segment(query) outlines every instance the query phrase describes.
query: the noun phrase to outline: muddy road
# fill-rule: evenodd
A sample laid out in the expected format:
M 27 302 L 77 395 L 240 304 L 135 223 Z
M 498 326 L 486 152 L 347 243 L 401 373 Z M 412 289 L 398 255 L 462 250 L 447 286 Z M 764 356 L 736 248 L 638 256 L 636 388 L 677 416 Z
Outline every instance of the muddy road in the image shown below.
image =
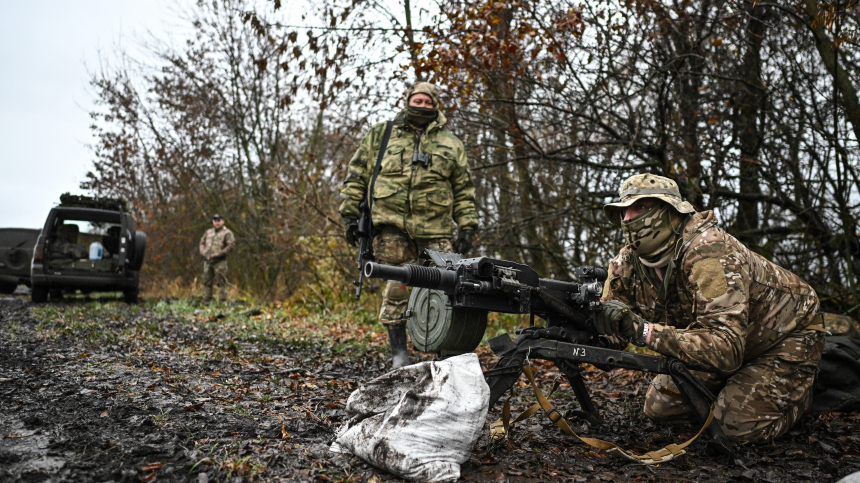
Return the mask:
M 213 306 L 199 308 L 182 301 L 148 301 L 134 308 L 115 300 L 68 299 L 60 303 L 33 305 L 23 296 L 0 298 L 0 481 L 148 482 L 161 481 L 225 482 L 276 481 L 377 482 L 397 479 L 354 458 L 328 452 L 335 431 L 344 418 L 345 399 L 360 383 L 388 371 L 382 327 L 333 314 L 294 316 L 276 307 Z M 509 444 L 489 445 L 486 431 L 463 470 L 463 480 L 487 482 L 522 481 L 831 481 L 860 470 L 860 413 L 807 415 L 798 427 L 773 444 L 740 448 L 734 461 L 706 456 L 703 442 L 694 443 L 685 456 L 657 467 L 646 467 L 595 451 L 565 435 L 547 420 L 536 416 L 514 428 Z M 595 427 L 574 419 L 570 423 L 579 434 L 607 439 L 634 450 L 645 451 L 688 438 L 699 429 L 691 426 L 657 427 L 642 416 L 641 402 L 648 384 L 642 375 L 619 370 L 606 373 L 588 370 L 589 386 L 606 422 Z M 563 410 L 576 408 L 565 385 L 552 401 Z M 515 411 L 535 402 L 523 386 L 513 398 Z M 558 373 L 548 365 L 539 367 L 542 384 L 547 388 Z M 491 364 L 490 355 L 481 350 L 482 363 Z M 498 407 L 488 416 L 488 423 L 498 418 Z

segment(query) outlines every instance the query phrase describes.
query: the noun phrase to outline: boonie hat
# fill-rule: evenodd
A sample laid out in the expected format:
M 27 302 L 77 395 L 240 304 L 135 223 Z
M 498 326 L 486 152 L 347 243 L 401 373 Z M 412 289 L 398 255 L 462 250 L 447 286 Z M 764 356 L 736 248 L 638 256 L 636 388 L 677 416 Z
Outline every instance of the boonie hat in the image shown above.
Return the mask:
M 219 214 L 217 213 L 212 216 L 213 221 L 214 220 L 221 220 L 224 218 Z
M 620 226 L 621 211 L 631 205 L 636 201 L 643 198 L 655 198 L 666 202 L 682 214 L 695 212 L 694 207 L 682 198 L 677 184 L 674 180 L 664 177 L 651 174 L 638 174 L 630 177 L 623 182 L 619 191 L 619 201 L 607 204 L 603 208 L 605 216 L 616 226 Z
M 410 98 L 414 95 L 420 93 L 428 95 L 431 99 L 434 107 L 439 108 L 439 103 L 438 90 L 435 85 L 428 82 L 417 82 L 411 86 L 407 92 L 406 101 L 408 103 Z

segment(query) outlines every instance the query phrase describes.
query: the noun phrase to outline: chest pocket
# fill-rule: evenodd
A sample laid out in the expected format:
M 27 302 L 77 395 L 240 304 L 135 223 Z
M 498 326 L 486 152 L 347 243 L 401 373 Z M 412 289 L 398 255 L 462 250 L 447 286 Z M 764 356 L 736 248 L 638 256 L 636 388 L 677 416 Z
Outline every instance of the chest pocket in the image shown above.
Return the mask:
M 430 192 L 427 196 L 427 200 L 431 203 L 443 207 L 450 207 L 453 203 L 453 198 L 452 194 L 449 190 L 445 189 L 440 189 Z
M 406 146 L 399 144 L 389 145 L 383 158 L 380 173 L 392 174 L 397 173 L 401 173 L 404 161 L 405 152 Z M 374 167 L 376 163 L 376 157 L 373 157 L 372 162 Z
M 442 179 L 447 179 L 451 177 L 456 165 L 456 159 L 451 149 L 443 146 L 436 146 L 431 150 L 432 156 L 432 163 L 429 170 L 436 176 Z

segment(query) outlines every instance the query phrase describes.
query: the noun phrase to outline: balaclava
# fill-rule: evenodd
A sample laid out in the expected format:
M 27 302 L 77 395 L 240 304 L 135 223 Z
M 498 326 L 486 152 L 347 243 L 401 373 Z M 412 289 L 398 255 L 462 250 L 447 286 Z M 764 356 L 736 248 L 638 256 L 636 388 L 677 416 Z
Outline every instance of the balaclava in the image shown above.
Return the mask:
M 666 203 L 660 202 L 644 213 L 630 220 L 620 222 L 627 243 L 638 257 L 648 266 L 657 267 L 665 266 L 668 262 L 674 247 L 681 235 L 681 218 L 679 213 Z
M 408 90 L 406 100 L 407 104 L 405 117 L 408 122 L 417 126 L 424 128 L 432 122 L 437 119 L 439 111 L 438 108 L 439 104 L 438 91 L 434 85 L 427 82 L 417 82 Z M 432 108 L 409 106 L 409 99 L 414 95 L 419 93 L 428 95 L 431 99 L 434 107 Z

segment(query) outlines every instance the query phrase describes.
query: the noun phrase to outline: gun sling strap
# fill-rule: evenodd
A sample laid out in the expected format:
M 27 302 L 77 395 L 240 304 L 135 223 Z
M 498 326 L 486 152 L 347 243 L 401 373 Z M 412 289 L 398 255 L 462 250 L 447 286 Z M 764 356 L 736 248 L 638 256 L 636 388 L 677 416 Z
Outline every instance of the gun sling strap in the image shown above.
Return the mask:
M 393 123 L 392 121 L 387 121 L 381 142 L 376 162 L 367 194 L 367 200 L 368 212 L 372 214 L 372 207 L 373 191 L 377 177 L 381 169 L 381 163 L 391 135 Z
M 682 444 L 670 444 L 663 448 L 640 455 L 628 451 L 610 442 L 594 438 L 582 437 L 576 434 L 562 416 L 551 404 L 548 399 L 537 386 L 531 366 L 525 365 L 523 369 L 539 402 L 510 421 L 510 399 L 505 401 L 502 418 L 491 425 L 491 435 L 494 440 L 500 440 L 506 438 L 511 424 L 524 420 L 533 415 L 542 408 L 547 416 L 566 433 L 595 448 L 611 452 L 615 452 L 627 459 L 648 465 L 664 463 L 686 453 L 685 448 L 697 439 L 713 421 L 713 406 L 710 410 L 704 425 L 695 436 Z M 551 395 L 559 386 L 561 381 L 557 380 L 548 395 Z

